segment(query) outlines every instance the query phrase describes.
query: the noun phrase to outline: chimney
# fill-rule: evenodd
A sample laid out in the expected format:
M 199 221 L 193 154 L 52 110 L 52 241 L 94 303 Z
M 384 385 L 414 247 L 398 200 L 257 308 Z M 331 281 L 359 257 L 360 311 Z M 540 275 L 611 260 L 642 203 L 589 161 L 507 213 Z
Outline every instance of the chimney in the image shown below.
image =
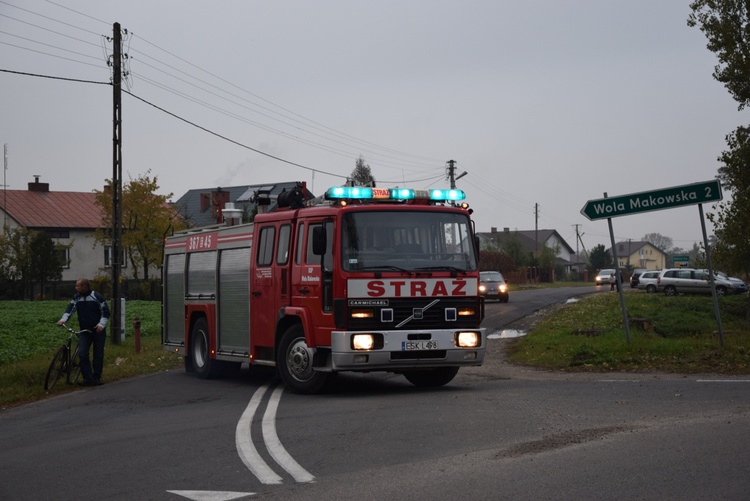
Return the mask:
M 28 183 L 28 191 L 35 192 L 49 192 L 49 183 L 40 183 L 39 181 L 40 175 L 34 175 L 35 181 L 32 183 Z
M 207 193 L 200 193 L 200 212 L 202 213 L 209 209 L 211 205 L 211 197 L 210 193 L 205 192 Z
M 222 211 L 225 205 L 230 199 L 230 192 L 222 190 L 219 186 L 219 188 L 211 193 L 211 207 L 212 215 L 218 223 L 223 223 L 223 218 Z
M 507 233 L 505 234 L 509 233 L 509 227 L 504 227 L 504 233 Z
M 491 232 L 492 234 L 497 233 L 497 227 L 491 227 Z

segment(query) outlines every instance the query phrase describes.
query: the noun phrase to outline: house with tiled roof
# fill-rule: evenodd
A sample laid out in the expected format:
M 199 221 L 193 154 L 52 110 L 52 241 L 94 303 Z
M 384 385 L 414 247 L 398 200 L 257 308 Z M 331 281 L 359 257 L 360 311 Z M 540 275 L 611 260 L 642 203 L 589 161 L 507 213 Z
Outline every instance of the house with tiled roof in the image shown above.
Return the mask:
M 102 212 L 95 202 L 96 193 L 92 192 L 57 192 L 51 191 L 48 183 L 39 182 L 39 176 L 34 176 L 36 181 L 28 183 L 28 190 L 4 190 L 0 192 L 0 219 L 4 227 L 12 228 L 23 227 L 43 232 L 55 242 L 71 248 L 61 249 L 65 254 L 66 265 L 61 276 L 63 281 L 74 281 L 81 277 L 93 278 L 109 265 L 109 248 L 104 248 L 94 240 L 94 231 L 102 227 Z
M 278 196 L 285 191 L 290 191 L 297 186 L 298 182 L 280 182 L 226 187 L 191 189 L 179 198 L 174 204 L 175 209 L 191 226 L 200 227 L 219 224 L 223 224 L 223 209 L 227 203 L 233 203 L 235 209 L 240 210 L 243 215 L 242 222 L 247 222 L 254 211 L 267 212 L 275 209 Z M 302 183 L 306 200 L 314 197 Z

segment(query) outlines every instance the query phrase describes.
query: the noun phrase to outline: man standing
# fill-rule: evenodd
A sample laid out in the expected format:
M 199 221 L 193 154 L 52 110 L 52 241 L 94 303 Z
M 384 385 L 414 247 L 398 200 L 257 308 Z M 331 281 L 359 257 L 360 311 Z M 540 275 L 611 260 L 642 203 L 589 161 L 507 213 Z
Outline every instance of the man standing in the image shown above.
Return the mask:
M 86 386 L 94 386 L 102 384 L 101 378 L 103 369 L 104 351 L 106 336 L 106 328 L 110 315 L 109 307 L 100 293 L 92 291 L 89 280 L 85 278 L 78 279 L 75 286 L 76 292 L 57 324 L 62 325 L 76 312 L 81 330 L 89 330 L 90 332 L 82 333 L 79 337 L 79 352 L 81 372 L 83 380 L 79 385 Z M 88 352 L 93 344 L 93 372 Z

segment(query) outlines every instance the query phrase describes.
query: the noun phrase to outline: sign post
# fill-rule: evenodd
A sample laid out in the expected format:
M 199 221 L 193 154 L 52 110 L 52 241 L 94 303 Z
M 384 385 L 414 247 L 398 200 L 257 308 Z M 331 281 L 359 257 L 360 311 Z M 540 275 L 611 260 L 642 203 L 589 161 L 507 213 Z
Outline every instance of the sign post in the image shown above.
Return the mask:
M 675 267 L 684 267 L 688 266 L 689 262 L 689 256 L 685 255 L 676 255 L 671 258 Z
M 602 219 L 685 206 L 717 201 L 722 199 L 721 185 L 717 179 L 712 181 L 697 183 L 658 190 L 637 193 L 588 201 L 581 210 L 582 214 L 590 220 Z
M 590 220 L 608 219 L 612 250 L 615 261 L 616 272 L 619 278 L 619 264 L 617 260 L 614 235 L 611 218 L 621 216 L 698 204 L 711 286 L 721 346 L 724 346 L 722 327 L 706 231 L 702 203 L 720 201 L 723 197 L 720 183 L 717 179 L 709 181 L 613 197 L 608 197 L 606 192 L 603 199 L 589 200 L 579 212 Z M 623 318 L 628 344 L 630 340 L 628 320 L 622 292 L 620 290 L 620 299 L 623 312 Z M 689 262 L 688 256 L 675 256 L 673 260 L 675 265 Z

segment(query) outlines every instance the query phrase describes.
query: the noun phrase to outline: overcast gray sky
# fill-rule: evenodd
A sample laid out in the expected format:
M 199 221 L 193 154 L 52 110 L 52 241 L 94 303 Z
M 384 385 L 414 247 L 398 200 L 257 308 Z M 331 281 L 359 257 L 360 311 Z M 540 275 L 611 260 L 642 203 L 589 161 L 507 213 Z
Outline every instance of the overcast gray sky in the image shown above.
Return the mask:
M 687 27 L 689 0 L 540 0 L 524 2 L 499 0 L 244 1 L 82 0 L 0 0 L 0 69 L 105 83 L 111 79 L 105 58 L 112 53 L 112 24 L 118 21 L 127 32 L 128 82 L 122 105 L 123 178 L 156 175 L 163 193 L 173 193 L 176 200 L 189 189 L 297 180 L 306 181 L 316 195 L 342 182 L 362 154 L 380 186 L 447 187 L 446 162 L 455 159 L 458 172 L 469 172 L 456 183 L 468 196 L 479 231 L 534 228 L 537 203 L 539 229 L 556 229 L 575 250 L 575 224 L 587 249 L 610 242 L 606 220 L 590 222 L 578 212 L 588 200 L 711 180 L 715 177 L 727 134 L 749 120 L 711 74 L 716 61 L 699 29 Z M 112 177 L 112 86 L 0 73 L 0 142 L 8 145 L 7 188 L 22 189 L 37 175 L 55 191 L 92 191 Z M 702 239 L 697 206 L 612 219 L 617 240 L 638 240 L 653 231 L 672 238 L 676 247 L 688 248 Z M 215 133 L 211 134 L 157 109 L 147 102 Z

